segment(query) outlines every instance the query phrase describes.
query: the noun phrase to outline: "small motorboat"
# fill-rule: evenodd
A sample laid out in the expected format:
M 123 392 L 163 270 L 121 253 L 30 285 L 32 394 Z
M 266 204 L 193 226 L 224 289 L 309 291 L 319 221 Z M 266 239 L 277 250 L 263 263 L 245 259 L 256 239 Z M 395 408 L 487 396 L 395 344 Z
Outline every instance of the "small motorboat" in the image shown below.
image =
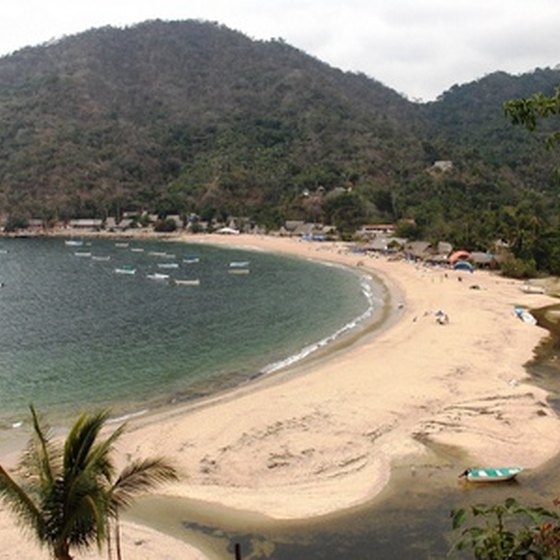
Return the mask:
M 248 261 L 233 261 L 229 263 L 229 267 L 234 268 L 245 268 L 249 266 L 250 262 Z
M 169 269 L 175 269 L 179 267 L 179 264 L 177 263 L 158 263 L 158 265 L 156 265 L 160 268 Z
M 114 269 L 114 272 L 118 274 L 125 274 L 132 275 L 136 273 L 136 268 L 130 265 L 123 265 Z
M 459 475 L 459 478 L 465 478 L 469 481 L 474 482 L 500 482 L 514 479 L 519 473 L 523 471 L 523 467 L 517 466 L 512 467 L 486 468 L 474 467 L 476 468 L 469 468 Z
M 65 240 L 65 244 L 66 246 L 79 247 L 83 245 L 83 240 L 73 239 L 68 239 L 70 240 Z
M 195 256 L 190 256 L 192 257 L 187 257 L 183 259 L 183 263 L 190 264 L 200 263 L 200 258 Z
M 200 280 L 198 279 L 176 279 L 172 282 L 177 285 L 194 286 L 199 286 L 200 284 Z
M 148 280 L 149 279 L 156 280 L 168 280 L 170 276 L 167 274 L 158 273 L 156 272 L 157 273 L 152 273 L 147 275 Z
M 537 321 L 535 317 L 528 311 L 524 308 L 519 306 L 514 306 L 514 312 L 519 319 L 528 324 L 532 325 L 536 325 Z

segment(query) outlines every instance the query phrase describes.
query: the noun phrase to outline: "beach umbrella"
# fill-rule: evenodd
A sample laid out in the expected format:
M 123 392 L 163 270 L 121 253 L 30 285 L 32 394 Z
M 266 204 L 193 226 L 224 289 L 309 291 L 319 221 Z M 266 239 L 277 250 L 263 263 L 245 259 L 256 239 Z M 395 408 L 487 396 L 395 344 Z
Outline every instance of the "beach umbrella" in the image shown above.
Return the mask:
M 453 265 L 453 269 L 456 270 L 460 270 L 467 271 L 472 273 L 473 271 L 473 266 L 468 262 L 463 260 L 459 260 Z
M 457 261 L 462 260 L 466 260 L 471 258 L 471 253 L 465 250 L 458 250 L 453 253 L 449 256 L 448 260 L 451 265 L 454 265 Z

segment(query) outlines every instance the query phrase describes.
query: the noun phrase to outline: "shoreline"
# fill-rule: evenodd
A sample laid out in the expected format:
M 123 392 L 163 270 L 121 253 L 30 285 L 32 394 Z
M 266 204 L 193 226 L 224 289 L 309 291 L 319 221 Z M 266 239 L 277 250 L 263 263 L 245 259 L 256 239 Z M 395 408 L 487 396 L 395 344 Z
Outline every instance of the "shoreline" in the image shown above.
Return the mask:
M 546 462 L 560 451 L 560 435 L 556 435 L 560 420 L 546 404 L 546 392 L 522 382 L 528 377 L 523 365 L 546 332 L 514 320 L 512 309 L 516 303 L 540 307 L 553 302 L 548 296 L 522 294 L 521 283 L 477 271 L 473 277 L 482 289 L 470 290 L 466 282 L 457 282 L 459 274 L 385 259 L 368 259 L 333 251 L 333 245 L 310 244 L 273 238 L 203 236 L 203 241 L 215 244 L 283 252 L 356 266 L 356 260 L 364 260 L 363 270 L 380 275 L 389 290 L 405 302 L 399 321 L 318 363 L 303 364 L 271 378 L 228 393 L 227 397 L 194 410 L 171 413 L 172 419 L 158 419 L 157 424 L 137 426 L 129 438 L 128 449 L 148 449 L 178 458 L 191 480 L 170 490 L 170 494 L 256 512 L 279 520 L 318 516 L 359 505 L 377 496 L 389 481 L 391 463 L 413 456 L 422 457 L 427 449 L 422 440 L 463 448 L 478 463 L 519 462 L 532 469 Z M 450 316 L 450 325 L 438 325 L 432 313 L 443 306 Z M 536 453 L 531 446 L 539 433 L 544 441 Z M 152 441 L 158 431 L 167 434 L 155 444 L 139 443 Z M 496 357 L 504 353 L 503 365 L 496 364 Z M 339 373 L 355 371 L 353 380 Z
M 379 277 L 400 309 L 373 334 L 325 356 L 258 379 L 204 404 L 184 403 L 165 411 L 132 419 L 120 445 L 121 460 L 128 456 L 164 455 L 174 461 L 184 477 L 182 482 L 166 488 L 163 494 L 219 504 L 235 510 L 256 512 L 272 519 L 308 518 L 344 510 L 370 501 L 387 486 L 392 465 L 404 460 L 419 461 L 429 453 L 429 444 L 459 446 L 475 464 L 517 463 L 536 469 L 560 452 L 560 419 L 546 402 L 547 392 L 527 383 L 528 375 L 524 366 L 547 331 L 523 323 L 513 316 L 513 305 L 541 307 L 557 301 L 546 295 L 522 293 L 520 282 L 478 271 L 471 276 L 447 270 L 425 268 L 413 264 L 344 253 L 340 244 L 306 243 L 288 239 L 242 235 L 233 237 L 205 236 L 166 236 L 170 240 L 263 250 L 343 264 Z M 438 324 L 433 313 L 442 308 L 451 319 L 447 325 Z M 0 510 L 0 527 L 5 523 Z

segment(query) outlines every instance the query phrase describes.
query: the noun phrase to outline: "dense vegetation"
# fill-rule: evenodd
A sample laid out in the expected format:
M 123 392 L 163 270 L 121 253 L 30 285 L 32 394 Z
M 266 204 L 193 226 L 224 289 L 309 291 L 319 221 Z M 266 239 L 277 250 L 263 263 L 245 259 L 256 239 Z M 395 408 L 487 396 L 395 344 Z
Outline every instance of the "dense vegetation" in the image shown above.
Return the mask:
M 560 256 L 551 258 L 550 249 L 560 237 L 558 218 L 558 154 L 546 151 L 538 135 L 514 126 L 503 116 L 503 101 L 541 91 L 549 96 L 560 81 L 560 71 L 543 68 L 516 78 L 500 71 L 464 86 L 454 86 L 433 103 L 415 104 L 371 78 L 335 69 L 278 40 L 259 42 L 214 23 L 154 21 L 123 29 L 100 28 L 46 45 L 26 48 L 0 60 L 0 212 L 14 223 L 30 217 L 49 219 L 119 216 L 123 210 L 145 210 L 161 214 L 197 212 L 204 219 L 241 215 L 273 228 L 289 218 L 332 223 L 347 233 L 358 223 L 377 221 L 401 222 L 408 237 L 447 241 L 473 249 L 487 249 L 497 237 L 509 242 L 525 270 L 540 268 L 560 272 Z M 436 160 L 452 160 L 453 168 L 447 172 L 431 168 Z

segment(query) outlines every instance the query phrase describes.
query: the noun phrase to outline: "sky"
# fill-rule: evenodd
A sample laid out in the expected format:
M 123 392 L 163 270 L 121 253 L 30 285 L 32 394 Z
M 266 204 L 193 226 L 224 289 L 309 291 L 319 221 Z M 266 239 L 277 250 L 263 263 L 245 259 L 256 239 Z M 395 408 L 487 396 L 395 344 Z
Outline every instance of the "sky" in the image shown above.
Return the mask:
M 560 0 L 156 0 L 3 0 L 0 15 L 0 56 L 27 46 L 40 44 L 92 28 L 110 25 L 121 27 L 151 19 L 174 20 L 197 19 L 221 23 L 254 39 L 282 38 L 291 45 L 337 68 L 366 74 L 413 100 L 431 101 L 454 85 L 470 82 L 498 70 L 518 75 L 539 68 L 554 67 L 560 63 Z

